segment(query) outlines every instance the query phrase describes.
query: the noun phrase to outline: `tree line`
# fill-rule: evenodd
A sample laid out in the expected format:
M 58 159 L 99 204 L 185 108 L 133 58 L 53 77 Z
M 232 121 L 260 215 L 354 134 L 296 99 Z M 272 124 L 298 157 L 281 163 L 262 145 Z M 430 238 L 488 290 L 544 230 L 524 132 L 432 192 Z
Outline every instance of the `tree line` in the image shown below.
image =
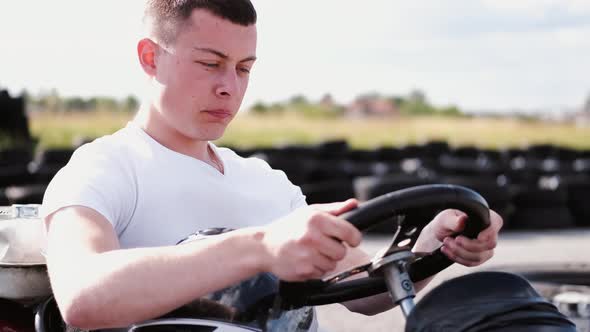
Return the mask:
M 31 94 L 25 91 L 23 95 L 26 101 L 27 110 L 34 112 L 46 111 L 53 112 L 83 112 L 102 111 L 125 112 L 135 112 L 139 106 L 139 101 L 137 97 L 130 95 L 124 98 L 117 98 L 106 96 L 95 96 L 86 98 L 78 96 L 61 96 L 55 89 L 48 91 L 35 94 Z
M 260 114 L 276 114 L 292 112 L 310 116 L 333 117 L 350 115 L 357 116 L 371 116 L 375 115 L 388 116 L 405 115 L 409 116 L 416 115 L 465 116 L 465 113 L 455 105 L 441 107 L 433 105 L 422 91 L 415 90 L 404 96 L 395 95 L 391 96 L 383 95 L 376 93 L 370 93 L 357 96 L 354 101 L 347 104 L 337 104 L 329 94 L 324 95 L 319 101 L 312 101 L 302 95 L 297 95 L 284 102 L 267 103 L 260 101 L 254 104 L 250 109 L 253 113 Z
M 458 107 L 454 106 L 439 107 L 432 104 L 421 90 L 411 91 L 407 96 L 388 96 L 375 93 L 369 93 L 357 96 L 354 102 L 346 105 L 336 103 L 329 94 L 324 95 L 319 101 L 313 101 L 302 95 L 296 95 L 283 102 L 265 103 L 260 100 L 246 110 L 256 114 L 279 114 L 287 112 L 292 112 L 311 117 L 336 117 L 350 115 L 354 111 L 354 107 L 364 107 L 362 116 L 376 115 L 372 108 L 376 105 L 387 110 L 380 115 L 437 115 L 460 116 L 465 115 Z M 24 91 L 22 95 L 26 101 L 27 110 L 31 112 L 83 112 L 102 111 L 125 112 L 135 112 L 139 106 L 139 99 L 132 95 L 122 98 L 117 98 L 106 96 L 83 97 L 77 96 L 61 96 L 56 89 L 33 94 Z

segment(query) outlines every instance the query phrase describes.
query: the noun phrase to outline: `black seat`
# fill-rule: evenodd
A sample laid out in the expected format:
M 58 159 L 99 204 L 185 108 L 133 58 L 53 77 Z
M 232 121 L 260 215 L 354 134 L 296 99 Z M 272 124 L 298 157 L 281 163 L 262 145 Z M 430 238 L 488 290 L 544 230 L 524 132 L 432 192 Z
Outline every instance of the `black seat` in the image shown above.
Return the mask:
M 434 289 L 419 301 L 408 317 L 405 332 L 447 331 L 460 332 L 508 332 L 531 331 L 554 332 L 573 332 L 577 330 L 574 324 L 558 311 L 556 307 L 536 292 L 527 280 L 517 275 L 503 272 L 481 272 L 470 274 L 447 281 Z

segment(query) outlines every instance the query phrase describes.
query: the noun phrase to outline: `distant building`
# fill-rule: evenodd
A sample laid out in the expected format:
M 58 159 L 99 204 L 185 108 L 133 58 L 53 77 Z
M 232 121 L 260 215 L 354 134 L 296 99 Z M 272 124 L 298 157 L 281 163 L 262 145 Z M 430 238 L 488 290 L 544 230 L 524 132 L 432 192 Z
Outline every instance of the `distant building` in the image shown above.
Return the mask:
M 367 96 L 363 96 L 359 97 L 346 108 L 346 115 L 352 117 L 382 116 L 395 116 L 399 115 L 399 110 L 392 100 L 376 95 L 371 95 Z
M 573 120 L 576 125 L 585 126 L 590 126 L 590 113 L 584 110 L 578 113 L 577 113 L 573 116 Z
M 319 103 L 322 108 L 327 109 L 332 109 L 336 107 L 338 107 L 337 106 L 333 98 L 330 94 L 325 94 L 321 99 Z

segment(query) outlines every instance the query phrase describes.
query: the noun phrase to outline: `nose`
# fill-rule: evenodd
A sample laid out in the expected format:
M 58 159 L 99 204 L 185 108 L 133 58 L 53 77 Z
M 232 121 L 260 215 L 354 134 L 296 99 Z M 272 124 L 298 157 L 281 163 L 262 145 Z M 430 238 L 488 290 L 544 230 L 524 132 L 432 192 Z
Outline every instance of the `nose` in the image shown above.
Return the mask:
M 239 85 L 238 78 L 236 71 L 228 69 L 223 71 L 220 76 L 218 83 L 215 88 L 215 93 L 218 97 L 225 98 L 229 98 L 237 94 L 238 86 Z

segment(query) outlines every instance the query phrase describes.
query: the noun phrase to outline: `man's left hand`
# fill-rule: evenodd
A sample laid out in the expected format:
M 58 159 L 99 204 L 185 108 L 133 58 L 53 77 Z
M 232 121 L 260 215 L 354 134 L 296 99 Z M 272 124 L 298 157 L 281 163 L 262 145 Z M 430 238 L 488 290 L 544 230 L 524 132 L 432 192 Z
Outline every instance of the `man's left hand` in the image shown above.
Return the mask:
M 495 212 L 490 209 L 490 226 L 484 230 L 474 239 L 470 239 L 464 236 L 451 237 L 463 230 L 468 219 L 466 214 L 457 210 L 450 209 L 441 212 L 423 229 L 413 249 L 416 252 L 430 252 L 442 245 L 441 250 L 445 255 L 455 262 L 467 266 L 476 266 L 481 264 L 493 257 L 494 252 L 497 242 L 498 234 L 503 224 L 502 218 Z

